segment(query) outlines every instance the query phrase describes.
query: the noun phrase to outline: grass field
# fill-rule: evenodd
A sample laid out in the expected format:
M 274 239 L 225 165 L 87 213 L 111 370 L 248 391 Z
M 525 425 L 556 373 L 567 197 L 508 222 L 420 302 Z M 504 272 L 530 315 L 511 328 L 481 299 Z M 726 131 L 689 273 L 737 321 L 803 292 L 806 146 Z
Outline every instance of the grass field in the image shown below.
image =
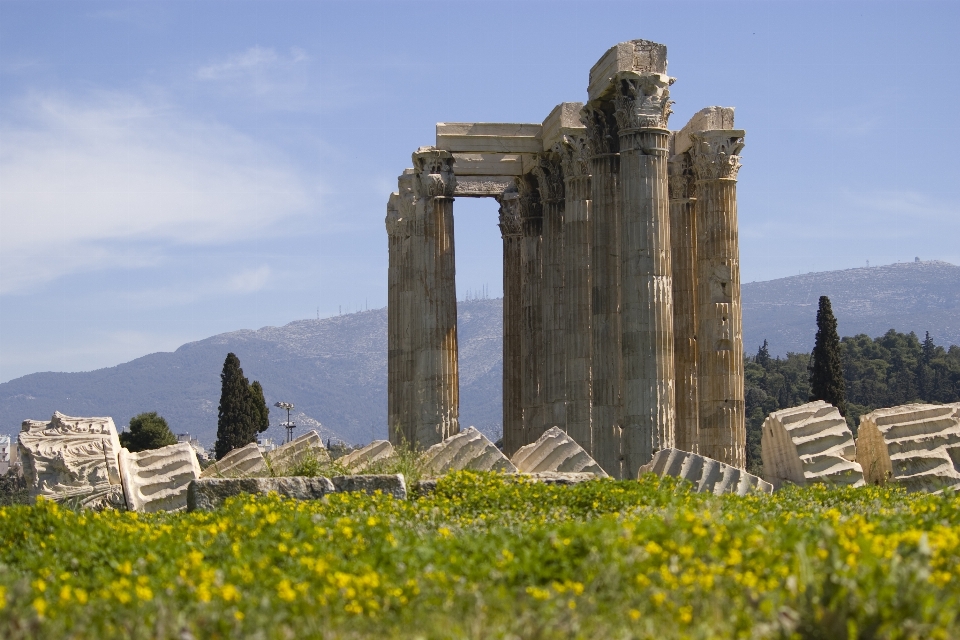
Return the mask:
M 291 502 L 272 497 L 234 499 L 218 512 L 146 515 L 126 512 L 80 513 L 50 504 L 0 507 L 0 635 L 4 638 L 543 638 L 960 638 L 960 498 L 954 496 L 909 496 L 891 488 L 837 489 L 787 489 L 775 494 L 746 497 L 697 495 L 675 481 L 648 476 L 639 481 L 596 480 L 573 487 L 554 487 L 465 471 L 442 478 L 434 494 L 407 501 L 362 494 L 336 494 L 317 502 Z

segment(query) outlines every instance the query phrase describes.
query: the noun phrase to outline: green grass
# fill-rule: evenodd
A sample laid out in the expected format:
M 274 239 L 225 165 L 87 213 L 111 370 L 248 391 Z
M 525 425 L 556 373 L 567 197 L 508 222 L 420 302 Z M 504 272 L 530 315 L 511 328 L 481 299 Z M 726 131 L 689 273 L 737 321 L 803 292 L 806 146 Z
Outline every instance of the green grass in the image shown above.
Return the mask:
M 7 638 L 611 638 L 960 638 L 960 499 L 955 495 L 909 496 L 892 488 L 834 489 L 786 489 L 772 496 L 724 497 L 693 494 L 673 480 L 646 476 L 640 481 L 597 480 L 571 487 L 547 486 L 490 475 L 465 472 L 442 477 L 434 494 L 403 502 L 383 495 L 335 494 L 316 502 L 291 502 L 272 497 L 232 499 L 219 511 L 156 515 L 76 512 L 49 503 L 0 508 L 0 636 Z

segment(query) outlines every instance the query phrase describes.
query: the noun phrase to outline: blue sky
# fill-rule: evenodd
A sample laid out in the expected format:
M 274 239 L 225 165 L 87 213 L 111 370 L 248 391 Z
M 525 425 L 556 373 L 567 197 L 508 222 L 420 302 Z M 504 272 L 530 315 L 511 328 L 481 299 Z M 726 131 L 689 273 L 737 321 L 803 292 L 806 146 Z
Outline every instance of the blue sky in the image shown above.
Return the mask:
M 739 190 L 742 280 L 747 283 L 805 272 L 884 264 L 920 258 L 960 263 L 960 222 L 957 106 L 960 102 L 960 4 L 952 2 L 424 2 L 12 2 L 0 2 L 0 382 L 36 371 L 92 370 L 219 333 L 386 305 L 386 238 L 383 223 L 387 198 L 416 146 L 432 144 L 437 121 L 540 122 L 558 102 L 584 100 L 589 69 L 605 50 L 619 41 L 644 37 L 668 45 L 675 129 L 705 105 L 735 106 L 737 126 L 747 130 Z M 491 296 L 501 296 L 500 245 L 495 202 L 460 200 L 455 204 L 458 295 L 487 287 Z

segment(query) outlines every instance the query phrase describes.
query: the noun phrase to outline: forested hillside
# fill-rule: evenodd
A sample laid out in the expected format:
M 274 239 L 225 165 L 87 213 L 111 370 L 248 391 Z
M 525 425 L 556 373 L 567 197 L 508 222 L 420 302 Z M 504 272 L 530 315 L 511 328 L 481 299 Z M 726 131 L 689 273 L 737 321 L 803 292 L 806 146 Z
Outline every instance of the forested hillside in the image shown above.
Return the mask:
M 864 334 L 842 338 L 841 346 L 848 407 L 846 419 L 855 433 L 861 416 L 875 409 L 914 402 L 941 403 L 960 402 L 960 346 L 954 345 L 947 348 L 935 344 L 928 333 L 922 342 L 915 333 L 905 334 L 891 330 L 876 339 Z M 810 361 L 809 353 L 790 353 L 784 358 L 771 358 L 766 341 L 756 354 L 745 358 L 745 391 L 747 426 L 748 470 L 759 471 L 761 427 L 764 419 L 770 412 L 802 404 L 809 400 L 810 390 L 808 366 Z

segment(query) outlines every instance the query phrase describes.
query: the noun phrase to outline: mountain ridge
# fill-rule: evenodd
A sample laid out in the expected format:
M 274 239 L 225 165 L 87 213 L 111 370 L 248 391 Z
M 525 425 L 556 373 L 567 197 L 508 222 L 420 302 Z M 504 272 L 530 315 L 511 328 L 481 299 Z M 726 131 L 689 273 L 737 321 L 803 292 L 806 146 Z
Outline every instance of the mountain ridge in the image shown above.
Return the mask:
M 237 354 L 248 379 L 261 381 L 270 407 L 278 399 L 296 404 L 294 420 L 305 428 L 316 428 L 324 436 L 356 444 L 386 437 L 386 309 L 379 309 L 321 319 L 296 320 L 282 326 L 235 330 L 184 344 L 174 351 L 151 353 L 113 367 L 74 373 L 38 372 L 0 384 L 0 433 L 17 434 L 23 419 L 48 419 L 55 409 L 73 415 L 111 415 L 119 427 L 139 412 L 156 410 L 167 418 L 175 432 L 189 432 L 208 446 L 215 440 L 222 364 L 228 350 Z M 891 328 L 921 334 L 928 329 L 938 344 L 960 344 L 960 267 L 945 262 L 931 261 L 807 274 L 743 285 L 744 349 L 753 354 L 765 338 L 773 355 L 810 351 L 813 343 L 818 295 L 830 295 L 842 335 L 865 333 L 876 337 Z M 462 427 L 474 425 L 493 438 L 501 430 L 502 299 L 458 301 Z M 278 411 L 273 409 L 267 436 L 282 440 Z

